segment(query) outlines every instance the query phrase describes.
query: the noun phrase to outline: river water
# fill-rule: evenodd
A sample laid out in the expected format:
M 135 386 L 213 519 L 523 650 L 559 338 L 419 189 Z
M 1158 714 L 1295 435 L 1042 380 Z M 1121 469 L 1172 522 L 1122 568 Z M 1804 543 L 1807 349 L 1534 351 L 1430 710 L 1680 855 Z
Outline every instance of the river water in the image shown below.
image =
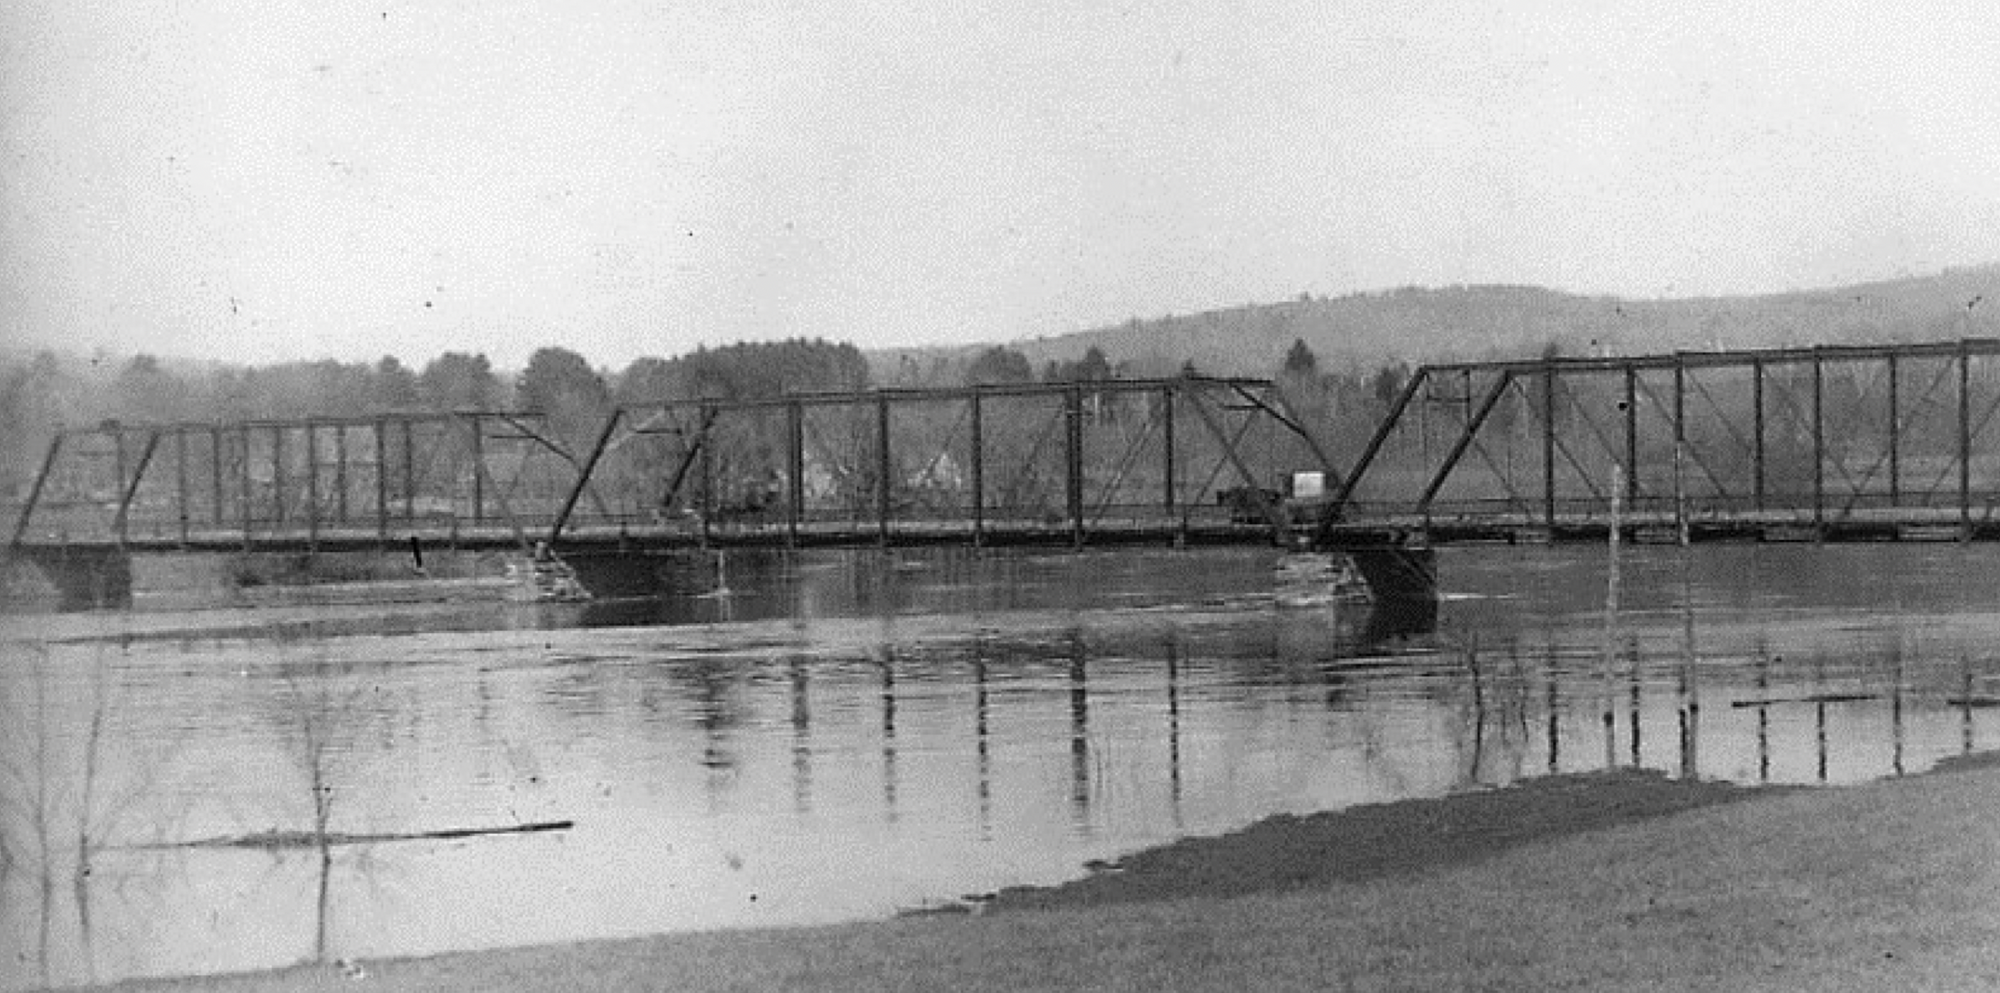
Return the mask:
M 1454 548 L 1439 553 L 1443 601 L 1434 632 L 1396 635 L 1362 604 L 1312 596 L 1277 578 L 1278 552 L 1242 550 L 1004 554 L 855 552 L 723 561 L 666 599 L 569 605 L 416 598 L 376 604 L 350 590 L 309 591 L 251 608 L 0 617 L 0 989 L 650 933 L 875 918 L 1016 884 L 1060 882 L 1097 860 L 1185 835 L 1224 832 L 1265 816 L 1488 787 L 1547 773 L 1630 765 L 1738 782 L 1840 783 L 1921 771 L 1940 758 L 1995 744 L 2000 550 L 1976 545 L 1628 547 L 1616 625 L 1607 629 L 1605 553 L 1597 548 Z

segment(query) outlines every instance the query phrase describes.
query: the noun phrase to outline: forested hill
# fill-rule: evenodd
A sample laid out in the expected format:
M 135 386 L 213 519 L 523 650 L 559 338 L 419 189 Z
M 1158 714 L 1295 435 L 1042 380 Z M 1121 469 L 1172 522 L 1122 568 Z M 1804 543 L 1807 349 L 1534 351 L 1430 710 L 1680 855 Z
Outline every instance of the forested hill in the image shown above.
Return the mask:
M 1062 336 L 1010 342 L 1039 369 L 1050 361 L 1072 360 L 1093 346 L 1133 373 L 1169 372 L 1189 360 L 1205 372 L 1267 376 L 1295 340 L 1301 340 L 1317 354 L 1323 368 L 1378 365 L 1385 360 L 1520 358 L 1541 355 L 1552 345 L 1563 354 L 1646 353 L 1677 349 L 1748 348 L 1824 343 L 1931 340 L 2000 335 L 2000 264 L 1828 289 L 1758 296 L 1647 300 L 1575 295 L 1536 287 L 1482 286 L 1397 290 L 1297 300 L 1144 320 Z M 891 354 L 876 367 L 934 364 L 978 349 Z

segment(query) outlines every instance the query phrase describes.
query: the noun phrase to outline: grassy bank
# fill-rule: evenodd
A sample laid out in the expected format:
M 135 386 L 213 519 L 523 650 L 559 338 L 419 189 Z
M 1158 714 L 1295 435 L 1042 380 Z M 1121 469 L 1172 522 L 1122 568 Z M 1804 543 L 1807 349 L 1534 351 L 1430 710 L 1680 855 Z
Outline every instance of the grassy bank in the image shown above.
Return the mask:
M 1369 849 L 1366 832 L 1341 832 L 1337 816 L 1270 823 L 1224 840 L 1171 846 L 1076 887 L 1002 895 L 1000 912 L 809 929 L 678 936 L 367 963 L 360 985 L 331 967 L 136 986 L 180 990 L 407 989 L 850 990 L 1506 990 L 1591 989 L 1837 990 L 2000 989 L 2000 765 L 1973 762 L 1953 771 L 1841 789 L 1776 792 L 1738 803 L 1741 791 L 1638 795 L 1627 776 L 1550 785 L 1588 829 L 1540 804 L 1516 804 L 1481 793 L 1440 805 L 1400 803 L 1361 812 L 1379 846 L 1439 857 L 1378 860 L 1325 854 L 1332 848 Z M 1228 867 L 1315 861 L 1366 868 L 1309 870 L 1307 879 L 1265 874 L 1245 892 Z M 1152 875 L 1142 891 L 1108 888 Z M 1273 843 L 1290 847 L 1284 860 L 1262 855 Z

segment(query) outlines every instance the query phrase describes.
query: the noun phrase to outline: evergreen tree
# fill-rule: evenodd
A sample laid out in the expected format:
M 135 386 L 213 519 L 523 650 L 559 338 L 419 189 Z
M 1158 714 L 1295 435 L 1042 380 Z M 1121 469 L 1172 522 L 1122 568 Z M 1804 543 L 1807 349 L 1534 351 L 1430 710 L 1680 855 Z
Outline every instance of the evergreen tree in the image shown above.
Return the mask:
M 1032 382 L 1034 376 L 1032 366 L 1024 353 L 1001 346 L 993 346 L 980 353 L 968 366 L 965 373 L 965 380 L 968 385 L 995 385 Z
M 1281 370 L 1284 375 L 1308 380 L 1318 376 L 1318 361 L 1316 356 L 1302 339 L 1295 338 L 1284 359 Z

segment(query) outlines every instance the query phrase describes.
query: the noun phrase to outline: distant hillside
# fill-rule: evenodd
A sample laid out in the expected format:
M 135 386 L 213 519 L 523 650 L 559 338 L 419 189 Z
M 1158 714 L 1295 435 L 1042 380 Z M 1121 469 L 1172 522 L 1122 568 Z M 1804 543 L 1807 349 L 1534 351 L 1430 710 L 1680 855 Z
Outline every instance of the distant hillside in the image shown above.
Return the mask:
M 1293 340 L 1304 340 L 1327 370 L 1354 364 L 1366 369 L 1391 361 L 1534 357 L 1553 345 L 1563 354 L 1636 354 L 1678 349 L 1749 348 L 1808 344 L 1930 340 L 2000 335 L 2000 264 L 1828 289 L 1758 296 L 1645 300 L 1579 296 L 1535 287 L 1463 286 L 1435 289 L 1407 288 L 1329 298 L 1303 297 L 1298 300 L 1147 320 L 1055 337 L 1005 343 L 1025 353 L 1037 370 L 1052 360 L 1074 360 L 1093 344 L 1132 375 L 1165 374 L 1191 359 L 1202 372 L 1267 376 L 1277 368 Z M 986 347 L 872 353 L 879 383 L 919 370 L 936 376 Z

